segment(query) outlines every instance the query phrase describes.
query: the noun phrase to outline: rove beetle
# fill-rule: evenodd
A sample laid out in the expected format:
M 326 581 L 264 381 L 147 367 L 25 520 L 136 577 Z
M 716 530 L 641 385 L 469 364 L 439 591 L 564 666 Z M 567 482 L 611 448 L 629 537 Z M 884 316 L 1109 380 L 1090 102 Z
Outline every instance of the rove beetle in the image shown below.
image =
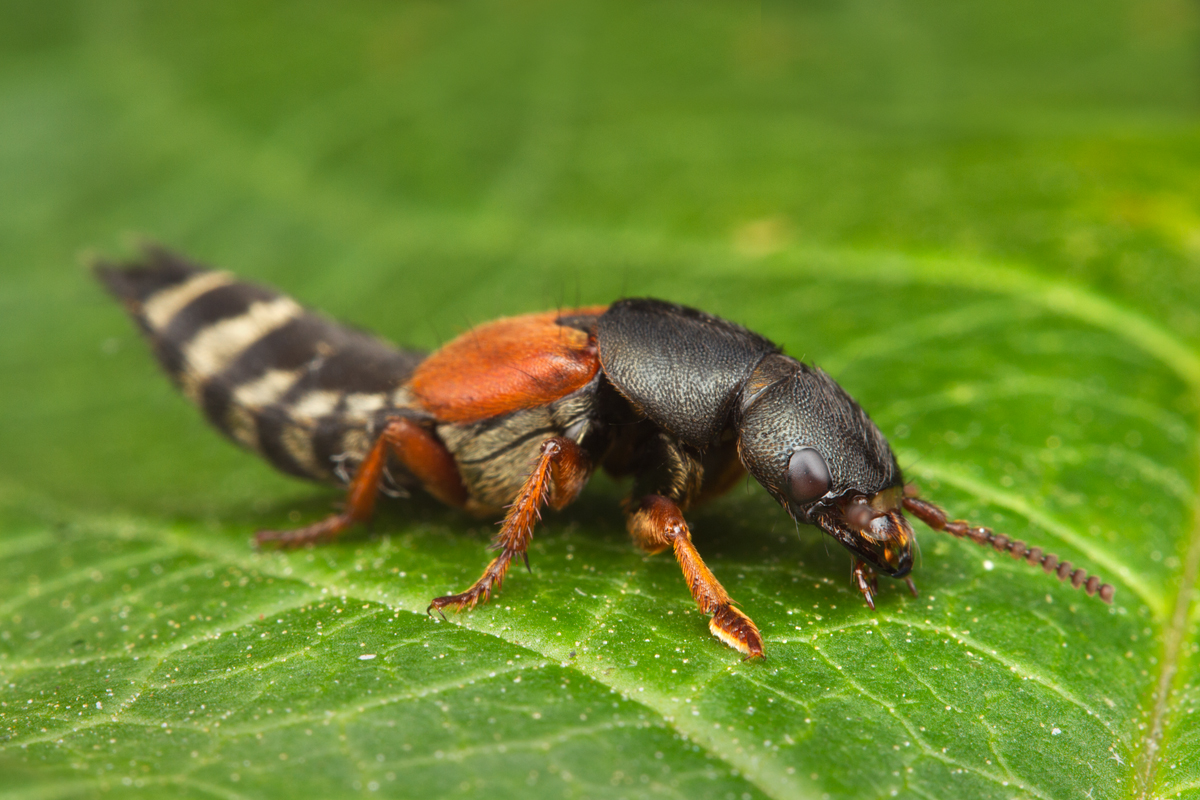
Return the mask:
M 671 548 L 713 635 L 750 658 L 763 656 L 762 636 L 703 562 L 692 541 L 683 511 L 729 489 L 748 471 L 796 521 L 818 526 L 852 553 L 854 584 L 874 610 L 878 574 L 905 579 L 912 592 L 914 535 L 904 510 L 936 529 L 1036 564 L 1111 604 L 1114 588 L 1040 549 L 947 516 L 908 487 L 887 440 L 861 407 L 828 374 L 788 356 L 760 334 L 704 312 L 654 299 L 623 299 L 612 304 L 505 318 L 475 327 L 430 354 L 401 349 L 305 309 L 279 293 L 194 264 L 152 246 L 136 264 L 95 264 L 95 273 L 138 322 L 170 377 L 220 431 L 291 475 L 348 487 L 345 510 L 294 531 L 259 531 L 256 543 L 292 547 L 328 541 L 371 516 L 377 495 L 421 488 L 439 500 L 479 515 L 504 515 L 494 546 L 500 552 L 469 590 L 433 599 L 428 611 L 472 608 L 498 590 L 513 559 L 528 561 L 527 548 L 544 505 L 560 509 L 575 499 L 597 466 L 618 477 L 632 476 L 633 490 L 624 505 L 628 529 L 637 545 L 652 554 Z

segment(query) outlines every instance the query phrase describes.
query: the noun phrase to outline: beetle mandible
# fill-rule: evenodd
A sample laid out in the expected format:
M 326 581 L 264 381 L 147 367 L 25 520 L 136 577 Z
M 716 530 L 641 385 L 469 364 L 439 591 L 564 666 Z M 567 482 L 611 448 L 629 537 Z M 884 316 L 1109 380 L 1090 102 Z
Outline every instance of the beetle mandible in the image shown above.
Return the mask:
M 874 610 L 878 574 L 905 579 L 911 591 L 914 537 L 905 510 L 933 528 L 1024 559 L 1111 603 L 1114 588 L 1055 556 L 947 515 L 906 486 L 893 450 L 866 412 L 827 374 L 784 354 L 776 344 L 746 328 L 695 309 L 653 299 L 623 299 L 613 304 L 506 318 L 475 327 L 430 354 L 398 349 L 366 333 L 337 324 L 276 292 L 150 246 L 139 261 L 123 265 L 97 262 L 94 272 L 141 326 L 167 373 L 220 431 L 290 475 L 347 486 L 345 510 L 293 531 L 259 531 L 256 543 L 292 547 L 328 541 L 372 515 L 378 493 L 420 488 L 441 501 L 479 515 L 502 515 L 495 557 L 470 589 L 432 600 L 429 611 L 472 608 L 498 590 L 513 560 L 524 559 L 543 506 L 561 509 L 576 498 L 597 466 L 633 482 L 624 506 L 627 527 L 637 545 L 651 553 L 672 549 L 695 600 L 717 638 L 750 658 L 763 656 L 762 634 L 706 566 L 692 540 L 683 512 L 730 489 L 747 471 L 798 521 L 816 526 L 852 552 L 854 585 Z

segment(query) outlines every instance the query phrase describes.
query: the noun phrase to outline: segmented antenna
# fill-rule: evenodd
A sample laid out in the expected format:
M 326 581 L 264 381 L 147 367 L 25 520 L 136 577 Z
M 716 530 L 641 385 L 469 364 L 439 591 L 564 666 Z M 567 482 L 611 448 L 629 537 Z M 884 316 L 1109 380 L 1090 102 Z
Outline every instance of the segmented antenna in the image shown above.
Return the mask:
M 1040 565 L 1047 574 L 1055 574 L 1061 582 L 1069 579 L 1074 588 L 1084 588 L 1088 595 L 1098 595 L 1106 603 L 1111 604 L 1115 591 L 1112 585 L 1101 582 L 1100 578 L 1089 574 L 1083 569 L 1073 569 L 1070 561 L 1060 561 L 1056 555 L 1044 553 L 1041 547 L 1028 547 L 1025 542 L 1012 540 L 1007 535 L 994 533 L 990 528 L 974 526 L 963 520 L 949 521 L 945 512 L 937 506 L 914 496 L 905 496 L 903 502 L 904 508 L 933 529 L 946 532 L 959 538 L 965 538 L 981 546 L 990 547 L 999 552 L 1006 552 L 1016 559 L 1023 559 L 1032 565 Z

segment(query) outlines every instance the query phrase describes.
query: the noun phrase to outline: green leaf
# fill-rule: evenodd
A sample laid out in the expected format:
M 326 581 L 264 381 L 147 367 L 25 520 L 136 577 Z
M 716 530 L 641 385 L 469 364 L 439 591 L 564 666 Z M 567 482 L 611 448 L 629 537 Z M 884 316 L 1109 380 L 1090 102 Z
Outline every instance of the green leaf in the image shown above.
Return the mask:
M 403 797 L 1200 797 L 1196 612 L 1200 298 L 1200 151 L 1196 146 L 1195 8 L 1181 1 L 887 6 L 838 3 L 764 10 L 742 4 L 141 4 L 135 2 L 4 3 L 0 37 L 0 585 L 0 797 L 384 795 Z M 254 553 L 254 529 L 294 525 L 325 513 L 337 494 L 286 479 L 216 436 L 158 374 L 138 334 L 76 264 L 81 248 L 119 254 L 129 230 L 238 271 L 397 341 L 430 348 L 477 321 L 560 305 L 655 294 L 746 323 L 831 372 L 874 415 L 922 492 L 955 514 L 1051 550 L 1118 587 L 1111 608 L 1014 560 L 923 530 L 917 599 L 889 581 L 873 614 L 850 586 L 845 552 L 789 520 L 754 482 L 689 515 L 699 551 L 765 635 L 768 659 L 749 664 L 711 637 L 670 557 L 642 557 L 628 542 L 618 504 L 626 488 L 599 476 L 577 504 L 544 520 L 531 547 L 532 574 L 514 571 L 492 604 L 446 622 L 424 615 L 429 598 L 468 586 L 486 564 L 492 527 L 421 498 L 387 503 L 372 528 L 315 551 Z

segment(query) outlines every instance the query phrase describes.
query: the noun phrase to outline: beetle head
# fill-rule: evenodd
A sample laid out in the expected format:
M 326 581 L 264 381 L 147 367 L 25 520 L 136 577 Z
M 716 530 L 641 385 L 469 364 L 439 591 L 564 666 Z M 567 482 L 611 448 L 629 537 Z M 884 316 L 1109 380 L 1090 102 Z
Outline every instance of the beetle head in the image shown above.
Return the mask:
M 816 525 L 877 570 L 893 577 L 904 577 L 912 569 L 913 531 L 902 513 L 903 479 L 893 452 L 882 433 L 852 398 L 822 371 L 781 355 L 770 355 L 760 363 L 742 390 L 738 434 L 739 455 L 748 470 L 784 507 L 795 520 Z

